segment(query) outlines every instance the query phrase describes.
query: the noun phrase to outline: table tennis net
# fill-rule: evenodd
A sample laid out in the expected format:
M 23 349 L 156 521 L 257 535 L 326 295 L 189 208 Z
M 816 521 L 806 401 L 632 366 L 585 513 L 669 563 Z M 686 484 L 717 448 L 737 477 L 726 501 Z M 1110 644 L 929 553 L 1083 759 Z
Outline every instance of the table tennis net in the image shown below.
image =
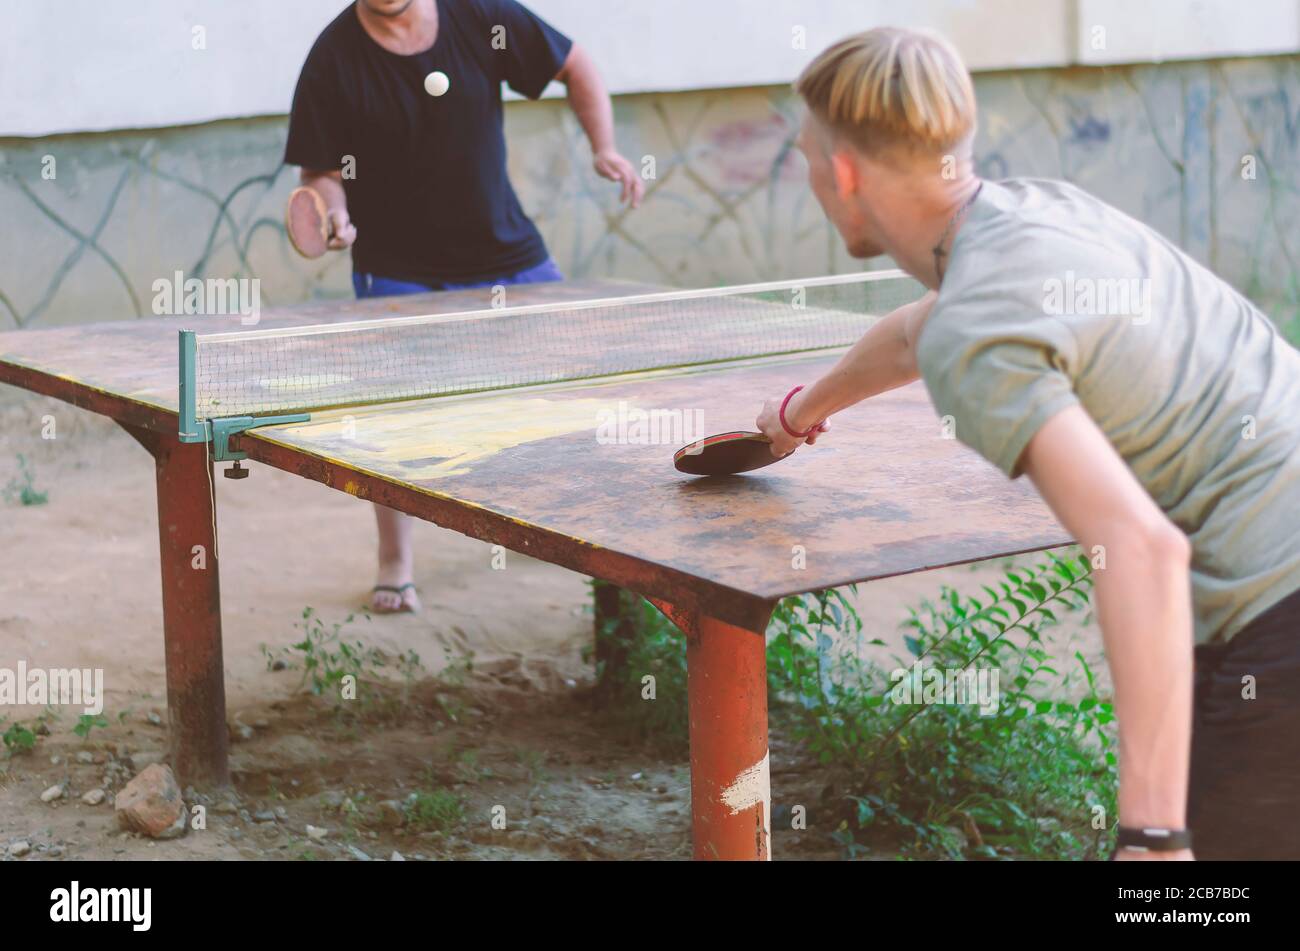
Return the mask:
M 922 286 L 901 272 L 891 271 L 813 280 L 477 311 L 458 314 L 394 318 L 300 328 L 197 335 L 193 390 L 196 419 L 320 410 L 588 379 L 666 368 L 685 367 L 849 346 L 885 313 L 922 295 Z

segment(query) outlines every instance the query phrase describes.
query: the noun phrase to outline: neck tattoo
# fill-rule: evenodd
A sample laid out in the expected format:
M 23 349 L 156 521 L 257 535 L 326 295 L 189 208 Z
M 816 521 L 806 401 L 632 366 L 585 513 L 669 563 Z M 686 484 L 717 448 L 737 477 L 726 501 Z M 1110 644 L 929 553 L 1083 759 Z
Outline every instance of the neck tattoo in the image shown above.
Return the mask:
M 937 280 L 941 285 L 944 273 L 943 262 L 948 255 L 948 251 L 943 247 L 958 220 L 970 207 L 978 197 L 982 190 L 983 184 L 982 180 L 972 194 L 962 204 L 952 216 L 932 251 L 934 258 Z

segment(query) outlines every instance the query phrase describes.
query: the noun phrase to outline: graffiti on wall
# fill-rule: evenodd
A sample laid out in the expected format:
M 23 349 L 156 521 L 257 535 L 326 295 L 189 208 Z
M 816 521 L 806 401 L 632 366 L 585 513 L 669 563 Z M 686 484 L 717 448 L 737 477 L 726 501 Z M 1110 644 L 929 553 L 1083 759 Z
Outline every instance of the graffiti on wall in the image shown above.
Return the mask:
M 976 77 L 981 113 L 976 165 L 984 177 L 1035 176 L 1069 179 L 1159 230 L 1256 300 L 1296 338 L 1300 237 L 1300 56 L 1251 60 L 986 74 Z M 296 170 L 280 166 L 286 122 L 272 117 L 155 131 L 0 140 L 0 208 L 7 225 L 0 233 L 0 326 L 38 326 L 148 315 L 154 281 L 181 272 L 188 277 L 257 277 L 265 305 L 347 294 L 350 264 L 344 254 L 309 263 L 293 255 L 283 233 L 282 204 L 297 180 Z M 619 206 L 615 187 L 594 175 L 582 132 L 562 102 L 514 103 L 507 108 L 511 178 L 564 270 L 572 276 L 620 277 L 677 286 L 704 286 L 841 272 L 862 266 L 847 257 L 805 184 L 804 162 L 794 145 L 801 105 L 786 87 L 623 97 L 616 104 L 620 149 L 641 167 L 649 197 L 636 212 Z

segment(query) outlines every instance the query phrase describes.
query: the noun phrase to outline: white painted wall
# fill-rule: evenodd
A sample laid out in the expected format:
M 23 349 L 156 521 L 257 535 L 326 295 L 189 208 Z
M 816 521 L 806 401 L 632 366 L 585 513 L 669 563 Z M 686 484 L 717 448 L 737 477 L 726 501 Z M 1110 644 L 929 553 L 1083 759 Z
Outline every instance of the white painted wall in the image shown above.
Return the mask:
M 1205 58 L 1208 53 L 1242 56 L 1294 52 L 1300 32 L 1300 3 L 1288 0 L 1143 0 L 1077 0 L 1077 62 L 1098 65 L 1150 60 Z
M 529 0 L 529 6 L 591 50 L 614 94 L 788 83 L 817 51 L 842 35 L 884 23 L 935 28 L 954 40 L 974 70 L 1005 69 L 1275 53 L 1300 49 L 1300 10 L 1296 0 Z M 181 125 L 224 118 L 287 113 L 299 67 L 316 34 L 345 4 L 345 0 L 61 0 L 57 3 L 0 0 L 0 135 L 33 136 L 67 132 Z M 1105 47 L 1096 48 L 1097 25 L 1105 27 Z M 805 47 L 795 44 L 801 30 Z

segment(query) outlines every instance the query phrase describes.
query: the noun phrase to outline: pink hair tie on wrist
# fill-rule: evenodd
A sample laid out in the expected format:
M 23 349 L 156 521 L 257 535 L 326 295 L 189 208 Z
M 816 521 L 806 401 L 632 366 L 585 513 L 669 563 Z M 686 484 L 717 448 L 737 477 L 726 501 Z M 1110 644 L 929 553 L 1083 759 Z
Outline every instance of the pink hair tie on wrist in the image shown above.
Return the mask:
M 790 427 L 785 417 L 785 412 L 788 404 L 794 395 L 804 389 L 803 385 L 797 386 L 788 393 L 783 402 L 780 408 L 779 417 L 780 422 L 785 432 L 793 438 L 806 438 L 818 431 L 823 422 L 819 422 L 804 432 L 797 432 Z

